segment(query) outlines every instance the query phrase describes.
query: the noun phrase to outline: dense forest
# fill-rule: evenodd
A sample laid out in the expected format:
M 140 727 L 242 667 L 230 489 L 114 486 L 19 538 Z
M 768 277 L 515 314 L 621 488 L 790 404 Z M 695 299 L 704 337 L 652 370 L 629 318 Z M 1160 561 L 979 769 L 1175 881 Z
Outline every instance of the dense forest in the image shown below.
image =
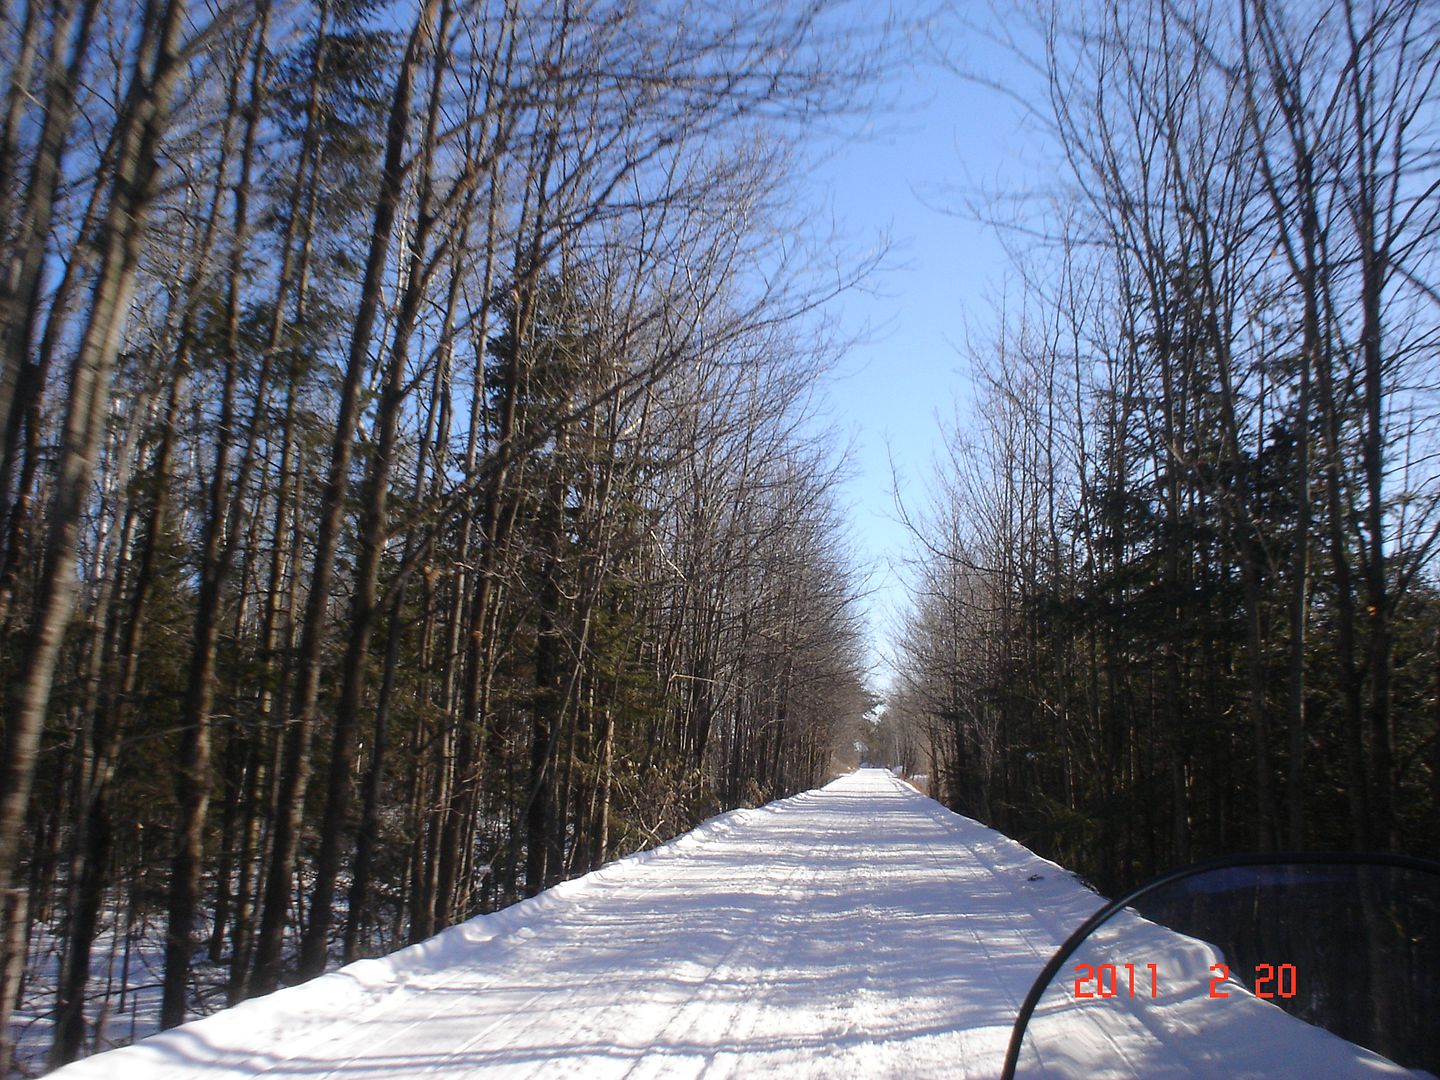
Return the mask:
M 425 936 L 684 830 L 711 813 L 801 790 L 824 780 L 838 731 L 868 708 L 851 564 L 834 498 L 841 458 L 817 413 L 816 384 L 837 346 L 813 312 L 865 269 L 824 263 L 790 194 L 805 125 L 854 107 L 878 54 L 824 2 L 711 11 L 686 2 L 380 0 L 14 0 L 0 13 L 0 679 L 6 687 L 0 772 L 0 1068 L 32 1073 L 133 1037 L 162 1026 Z
M 991 341 L 970 343 L 975 400 L 955 424 L 926 503 L 907 507 L 919 554 L 910 570 L 916 598 L 904 628 L 887 736 L 950 805 L 996 826 L 1110 890 L 1197 857 L 1240 850 L 1386 849 L 1433 855 L 1440 845 L 1440 325 L 1440 12 L 1427 0 L 1336 0 L 1319 3 L 1101 0 L 1029 7 L 999 34 L 1038 92 L 1016 92 L 1032 132 L 1058 150 L 1049 184 L 987 211 L 1013 242 L 1016 269 Z

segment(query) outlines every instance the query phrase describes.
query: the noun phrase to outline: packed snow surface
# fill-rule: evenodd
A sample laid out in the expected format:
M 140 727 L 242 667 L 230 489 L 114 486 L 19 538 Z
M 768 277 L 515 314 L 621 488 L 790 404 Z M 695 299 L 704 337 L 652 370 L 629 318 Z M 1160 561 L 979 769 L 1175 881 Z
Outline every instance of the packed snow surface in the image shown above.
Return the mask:
M 724 814 L 666 846 L 618 862 L 492 916 L 477 918 L 383 959 L 366 961 L 61 1070 L 54 1077 L 275 1078 L 470 1076 L 681 1077 L 997 1077 L 1018 1004 L 1050 953 L 1102 901 L 1062 869 L 973 820 L 952 814 L 883 770 L 861 770 L 820 789 L 756 809 Z M 1204 984 L 1150 1001 L 1046 999 L 1039 1013 L 1047 1038 L 1023 1075 L 1149 1077 L 1204 1075 L 1305 1077 L 1403 1075 L 1402 1071 L 1235 989 L 1228 1001 L 1204 1000 Z M 1204 967 L 1213 957 L 1204 944 L 1144 923 L 1146 955 Z

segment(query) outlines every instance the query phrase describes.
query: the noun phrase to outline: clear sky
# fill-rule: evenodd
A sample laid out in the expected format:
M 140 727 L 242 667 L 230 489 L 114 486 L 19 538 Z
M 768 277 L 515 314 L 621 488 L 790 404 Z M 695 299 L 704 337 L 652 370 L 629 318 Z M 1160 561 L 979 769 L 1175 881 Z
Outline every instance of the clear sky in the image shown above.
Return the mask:
M 874 567 L 865 607 L 876 664 L 889 652 L 893 622 L 908 600 L 896 571 L 911 542 L 895 511 L 892 461 L 907 505 L 918 504 L 941 444 L 941 421 L 949 425 L 969 399 L 968 363 L 960 350 L 967 337 L 981 341 L 992 322 L 993 298 L 1003 290 L 1008 261 L 996 233 L 963 212 L 963 191 L 979 186 L 1008 190 L 1022 170 L 1015 158 L 1021 137 L 1017 107 L 998 94 L 929 62 L 906 63 L 891 87 L 892 108 L 857 125 L 857 132 L 815 171 L 818 198 L 829 201 L 841 230 L 856 244 L 888 235 L 892 248 L 885 268 L 872 279 L 869 290 L 851 292 L 836 302 L 833 311 L 850 330 L 871 325 L 870 338 L 850 351 L 830 387 L 831 412 L 836 425 L 854 440 L 852 472 L 843 496 L 858 557 Z M 997 50 L 969 43 L 962 51 L 964 61 L 990 71 L 1005 65 Z M 889 673 L 881 669 L 873 683 L 884 687 Z

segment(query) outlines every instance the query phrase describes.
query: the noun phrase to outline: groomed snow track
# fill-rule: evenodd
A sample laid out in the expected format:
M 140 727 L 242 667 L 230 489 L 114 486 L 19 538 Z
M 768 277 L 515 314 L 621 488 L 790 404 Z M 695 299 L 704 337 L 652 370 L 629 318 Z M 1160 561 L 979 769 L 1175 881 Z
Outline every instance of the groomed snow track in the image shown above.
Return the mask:
M 1018 1003 L 1056 944 L 1102 901 L 1062 869 L 974 821 L 950 813 L 882 770 L 862 770 L 822 788 L 756 809 L 726 814 L 656 850 L 632 856 L 492 916 L 477 918 L 383 959 L 366 961 L 52 1073 L 56 1078 L 356 1078 L 493 1076 L 658 1077 L 996 1077 Z M 1152 1075 L 1156 1061 L 1142 1045 L 1127 1051 L 1109 1032 L 1088 1040 L 1105 1045 L 1119 1076 Z M 1183 1076 L 1202 1063 L 1133 1023 L 1124 1024 L 1160 1049 Z

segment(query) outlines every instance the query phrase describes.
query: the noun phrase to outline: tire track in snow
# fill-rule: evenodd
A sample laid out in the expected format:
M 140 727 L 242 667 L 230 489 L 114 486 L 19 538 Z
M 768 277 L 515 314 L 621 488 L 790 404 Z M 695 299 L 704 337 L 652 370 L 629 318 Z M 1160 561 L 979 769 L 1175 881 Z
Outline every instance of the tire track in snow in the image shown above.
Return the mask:
M 682 1032 L 697 1044 L 704 1045 L 705 1031 L 710 1030 L 708 1050 L 677 1051 L 686 1058 L 696 1058 L 696 1077 L 710 1076 L 727 1045 L 734 1045 L 737 1024 L 747 1011 L 752 1014 L 747 1028 L 754 1029 L 758 1002 L 764 998 L 767 976 L 779 968 L 770 947 L 785 936 L 781 928 L 794 922 L 781 909 L 767 922 L 771 932 L 765 936 L 737 924 L 734 943 L 698 983 L 694 994 L 679 1004 L 649 1043 L 652 1049 L 675 1042 L 677 1032 Z M 760 873 L 751 882 L 755 894 L 770 896 L 770 902 L 797 907 L 805 892 L 795 885 L 808 865 L 796 858 L 779 883 L 773 882 L 773 875 Z M 678 1057 L 663 1052 L 640 1057 L 624 1075 L 627 1080 L 639 1080 L 677 1075 Z M 742 974 L 750 977 L 743 996 L 734 992 Z

